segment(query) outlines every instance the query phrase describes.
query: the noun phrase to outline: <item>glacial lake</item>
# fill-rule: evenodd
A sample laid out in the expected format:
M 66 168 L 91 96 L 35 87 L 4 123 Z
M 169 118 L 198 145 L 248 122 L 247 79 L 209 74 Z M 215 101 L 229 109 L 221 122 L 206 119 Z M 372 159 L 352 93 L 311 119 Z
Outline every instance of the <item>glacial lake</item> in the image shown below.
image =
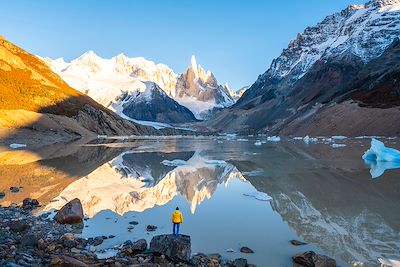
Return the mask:
M 86 144 L 79 142 L 66 145 L 57 145 L 36 149 L 25 149 L 12 150 L 3 146 L 0 152 L 0 190 L 7 194 L 0 202 L 4 206 L 20 202 L 26 197 L 37 198 L 42 205 L 38 212 L 56 210 L 75 197 L 81 199 L 87 218 L 81 235 L 86 238 L 114 234 L 115 238 L 105 240 L 96 250 L 108 249 L 125 241 L 144 238 L 150 241 L 152 236 L 172 232 L 171 214 L 178 205 L 185 219 L 180 232 L 191 236 L 192 252 L 217 253 L 229 259 L 244 257 L 257 266 L 292 266 L 291 256 L 297 253 L 313 250 L 336 259 L 340 266 L 351 266 L 356 263 L 364 262 L 364 266 L 376 266 L 379 257 L 400 260 L 400 170 L 393 166 L 380 166 L 378 172 L 384 174 L 372 179 L 369 166 L 362 158 L 363 153 L 370 148 L 370 139 L 320 140 L 308 143 L 303 140 L 283 139 L 279 142 L 269 142 L 266 137 L 232 137 L 224 137 L 116 139 L 99 139 Z M 389 147 L 400 149 L 399 139 L 380 139 Z M 254 250 L 255 254 L 243 254 L 239 252 L 241 246 L 247 246 Z M 296 247 L 290 244 L 291 239 L 306 241 L 308 245 Z M 11 186 L 22 186 L 21 193 L 12 193 L 7 189 Z M 146 225 L 157 225 L 157 231 L 146 232 Z M 347 145 L 333 148 L 332 143 Z M 128 224 L 137 220 L 137 225 Z

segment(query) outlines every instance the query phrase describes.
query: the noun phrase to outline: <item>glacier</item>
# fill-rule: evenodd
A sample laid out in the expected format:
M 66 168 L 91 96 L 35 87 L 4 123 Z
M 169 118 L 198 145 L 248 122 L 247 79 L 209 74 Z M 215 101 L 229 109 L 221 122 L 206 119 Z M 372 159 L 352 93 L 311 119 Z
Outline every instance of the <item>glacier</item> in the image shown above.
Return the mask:
M 400 151 L 395 149 L 386 147 L 383 142 L 373 138 L 371 142 L 371 148 L 365 152 L 362 157 L 366 163 L 370 166 L 370 173 L 373 178 L 377 178 L 381 176 L 386 170 L 395 169 L 400 169 Z

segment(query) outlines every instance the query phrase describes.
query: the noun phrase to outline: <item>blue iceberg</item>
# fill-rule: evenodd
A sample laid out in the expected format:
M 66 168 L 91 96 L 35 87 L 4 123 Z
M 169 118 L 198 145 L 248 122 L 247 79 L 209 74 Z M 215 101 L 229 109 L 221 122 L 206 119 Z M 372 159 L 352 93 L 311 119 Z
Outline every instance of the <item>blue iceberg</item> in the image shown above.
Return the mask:
M 366 163 L 370 166 L 370 171 L 372 178 L 376 178 L 381 176 L 386 170 L 393 169 L 400 169 L 400 151 L 396 150 L 397 149 L 389 148 L 385 147 L 384 143 L 378 140 L 373 138 L 371 142 L 371 148 L 364 153 L 363 158 Z

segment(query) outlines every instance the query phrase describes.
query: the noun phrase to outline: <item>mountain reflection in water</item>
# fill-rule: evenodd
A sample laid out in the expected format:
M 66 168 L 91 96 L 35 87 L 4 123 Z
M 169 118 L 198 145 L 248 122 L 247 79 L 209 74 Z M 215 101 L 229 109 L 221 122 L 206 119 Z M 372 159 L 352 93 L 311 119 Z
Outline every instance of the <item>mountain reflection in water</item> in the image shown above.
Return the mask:
M 132 150 L 123 153 L 111 161 L 104 164 L 88 175 L 74 182 L 64 189 L 59 196 L 46 206 L 44 210 L 58 209 L 74 198 L 80 198 L 85 213 L 88 217 L 92 217 L 102 210 L 110 210 L 120 215 L 130 211 L 142 212 L 157 205 L 164 205 L 170 201 L 179 194 L 185 197 L 189 203 L 191 212 L 195 214 L 196 206 L 206 199 L 210 199 L 218 184 L 227 183 L 233 178 L 244 179 L 238 170 L 230 163 L 208 159 L 197 152 L 174 152 L 170 153 L 150 152 L 136 153 Z M 182 159 L 186 161 L 185 165 L 173 167 L 162 164 L 162 160 L 173 160 Z
M 0 191 L 6 191 L 6 197 L 0 201 L 3 206 L 13 202 L 20 203 L 24 197 L 36 197 L 44 206 L 44 210 L 59 208 L 68 201 L 76 197 L 81 199 L 88 220 L 83 235 L 89 237 L 111 233 L 117 238 L 107 240 L 98 248 L 107 248 L 129 239 L 143 238 L 150 239 L 153 235 L 171 232 L 169 217 L 175 206 L 179 206 L 184 214 L 185 220 L 182 230 L 192 236 L 194 252 L 201 251 L 207 253 L 217 252 L 226 257 L 239 257 L 237 253 L 226 253 L 226 249 L 233 248 L 237 251 L 243 245 L 249 246 L 257 252 L 252 255 L 246 255 L 250 262 L 263 266 L 266 259 L 274 266 L 290 266 L 292 254 L 312 249 L 336 258 L 341 265 L 350 265 L 354 261 L 366 262 L 365 266 L 376 265 L 377 257 L 400 259 L 400 187 L 399 170 L 386 170 L 379 179 L 372 179 L 368 169 L 361 157 L 369 145 L 369 140 L 345 140 L 347 146 L 336 150 L 328 144 L 306 144 L 302 141 L 285 141 L 254 146 L 255 139 L 240 142 L 220 138 L 172 139 L 161 140 L 130 140 L 126 143 L 96 144 L 42 150 L 29 157 L 21 151 L 9 151 L 0 153 Z M 259 201 L 243 195 L 262 191 L 273 198 L 270 202 Z M 305 247 L 291 247 L 289 239 L 303 240 L 311 244 Z M 160 228 L 154 233 L 145 233 L 146 224 L 156 224 Z M 127 232 L 128 222 L 136 219 L 140 224 L 131 232 Z M 8 187 L 23 186 L 21 193 L 13 194 L 7 192 Z M 179 161 L 179 167 L 161 163 Z M 399 148 L 399 144 L 393 142 L 390 146 Z

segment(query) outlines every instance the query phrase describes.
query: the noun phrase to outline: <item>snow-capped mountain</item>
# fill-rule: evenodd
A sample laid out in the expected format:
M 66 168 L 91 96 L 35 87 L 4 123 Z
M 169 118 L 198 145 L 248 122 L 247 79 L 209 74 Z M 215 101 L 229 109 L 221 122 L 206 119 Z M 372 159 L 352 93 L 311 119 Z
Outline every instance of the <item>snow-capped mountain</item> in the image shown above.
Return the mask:
M 197 64 L 195 56 L 192 56 L 190 65 L 185 73 L 180 75 L 177 80 L 176 91 L 176 97 L 178 97 L 180 103 L 192 110 L 197 117 L 205 119 L 220 109 L 231 106 L 235 103 L 234 99 L 232 98 L 226 85 L 225 86 L 219 85 L 216 79 L 211 71 L 205 71 L 200 64 Z
M 71 62 L 65 62 L 62 58 L 53 60 L 49 58 L 41 58 L 51 66 L 52 70 L 59 74 L 69 85 L 85 93 L 103 105 L 133 119 L 163 122 L 190 122 L 196 120 L 191 112 L 196 115 L 197 119 L 205 119 L 210 110 L 231 106 L 234 102 L 225 87 L 218 85 L 214 76 L 210 71 L 206 72 L 201 66 L 197 64 L 193 55 L 191 64 L 185 74 L 177 75 L 174 71 L 164 64 L 156 64 L 143 58 L 129 58 L 122 54 L 109 59 L 102 58 L 90 50 Z M 136 103 L 140 103 L 141 108 L 135 107 Z M 146 98 L 145 102 L 139 100 Z M 152 98 L 158 96 L 157 100 Z M 146 108 L 144 103 L 148 105 Z
M 400 24 L 400 0 L 374 0 L 365 4 L 359 5 L 353 5 L 340 12 L 329 16 L 315 26 L 306 28 L 302 34 L 298 34 L 296 39 L 292 40 L 289 45 L 278 58 L 273 61 L 269 70 L 260 77 L 261 80 L 269 77 L 277 79 L 290 75 L 299 80 L 313 65 L 318 60 L 328 61 L 330 59 L 346 53 L 351 53 L 361 58 L 365 63 L 380 56 L 393 41 L 394 38 L 399 36 Z
M 334 134 L 353 135 L 371 134 L 376 135 L 398 135 L 400 127 L 388 128 L 386 123 L 382 123 L 373 128 L 369 127 L 378 118 L 389 118 L 393 121 L 400 117 L 400 113 L 394 107 L 400 105 L 398 89 L 399 66 L 396 62 L 400 52 L 398 39 L 400 35 L 400 0 L 373 0 L 361 5 L 352 5 L 341 11 L 327 17 L 315 26 L 307 28 L 292 41 L 279 57 L 274 60 L 269 68 L 243 95 L 232 108 L 222 111 L 207 125 L 222 131 L 257 131 L 275 134 L 336 135 Z
M 226 84 L 226 88 L 227 87 L 232 98 L 236 101 L 251 87 L 249 86 L 245 86 L 235 91 L 229 89 L 229 88 Z

